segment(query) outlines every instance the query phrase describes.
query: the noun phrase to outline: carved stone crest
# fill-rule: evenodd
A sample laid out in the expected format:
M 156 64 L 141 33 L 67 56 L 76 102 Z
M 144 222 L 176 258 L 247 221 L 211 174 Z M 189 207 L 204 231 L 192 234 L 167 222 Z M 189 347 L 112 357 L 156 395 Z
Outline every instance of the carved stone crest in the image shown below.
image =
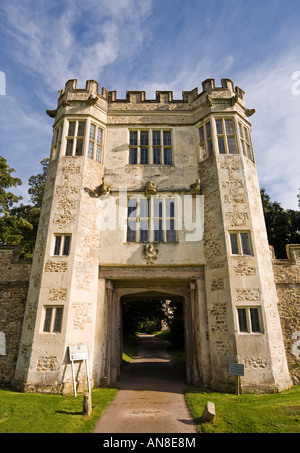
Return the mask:
M 153 181 L 147 181 L 145 187 L 145 196 L 155 195 L 156 193 L 156 183 Z
M 149 264 L 153 264 L 157 258 L 158 252 L 157 246 L 156 246 L 152 244 L 145 244 L 144 247 L 144 255 L 145 259 Z
M 200 195 L 200 178 L 197 178 L 195 183 L 190 185 L 191 191 L 193 196 Z

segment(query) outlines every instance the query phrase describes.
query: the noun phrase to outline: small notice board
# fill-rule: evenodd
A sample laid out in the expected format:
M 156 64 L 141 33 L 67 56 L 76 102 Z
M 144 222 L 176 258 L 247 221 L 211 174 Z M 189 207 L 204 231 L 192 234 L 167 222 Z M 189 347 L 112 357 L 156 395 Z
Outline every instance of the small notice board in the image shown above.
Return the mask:
M 229 363 L 229 374 L 239 376 L 244 376 L 244 365 L 242 364 L 233 363 Z
M 229 374 L 237 376 L 237 395 L 239 395 L 239 384 L 240 376 L 244 376 L 244 364 L 233 363 L 229 363 Z
M 88 345 L 77 345 L 75 346 L 69 346 L 69 358 L 71 362 L 72 368 L 73 382 L 74 388 L 74 392 L 75 398 L 77 395 L 76 388 L 76 384 L 74 368 L 74 361 L 80 361 L 84 360 L 86 365 L 88 387 L 89 393 L 91 390 L 90 386 L 89 369 L 88 362 L 89 356 Z

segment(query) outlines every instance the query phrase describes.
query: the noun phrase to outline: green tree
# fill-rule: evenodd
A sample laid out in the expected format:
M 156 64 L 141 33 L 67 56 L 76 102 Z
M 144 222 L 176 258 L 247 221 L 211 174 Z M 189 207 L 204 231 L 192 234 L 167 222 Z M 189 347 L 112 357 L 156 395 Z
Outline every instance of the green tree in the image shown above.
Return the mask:
M 7 213 L 13 205 L 22 199 L 22 197 L 14 195 L 12 192 L 7 192 L 7 188 L 8 189 L 12 187 L 16 187 L 22 184 L 21 178 L 16 178 L 11 175 L 16 170 L 8 166 L 6 159 L 0 156 L 0 178 L 1 176 L 0 183 L 0 215 Z
M 289 209 L 285 210 L 278 202 L 272 202 L 264 187 L 261 190 L 261 195 L 265 220 L 268 239 L 270 245 L 274 246 L 275 256 L 282 259 L 286 258 L 286 244 L 300 243 L 300 211 L 297 211 Z
M 29 188 L 28 192 L 30 195 L 30 200 L 32 204 L 26 205 L 21 204 L 20 206 L 14 207 L 11 211 L 12 215 L 17 219 L 24 219 L 31 225 L 31 229 L 29 229 L 24 226 L 20 225 L 19 232 L 22 238 L 20 242 L 21 248 L 21 258 L 28 259 L 32 258 L 35 245 L 43 199 L 46 180 L 49 162 L 49 158 L 41 160 L 42 172 L 29 178 Z
M 30 200 L 34 207 L 40 209 L 41 209 L 42 205 L 47 174 L 49 163 L 49 158 L 45 158 L 40 162 L 42 166 L 42 172 L 35 176 L 31 176 L 29 179 L 29 183 L 30 189 L 29 187 L 28 193 L 31 195 Z
M 139 300 L 141 301 L 123 302 L 123 332 L 125 335 L 140 332 L 152 333 L 153 332 L 161 329 L 161 322 L 164 317 L 164 314 L 162 310 L 162 304 L 160 300 Z
M 170 334 L 169 339 L 173 347 L 184 347 L 184 325 L 183 302 L 170 301 L 168 305 L 168 309 L 165 313 L 165 321 L 168 326 L 170 330 Z
M 30 200 L 32 204 L 15 206 L 23 198 L 7 191 L 8 188 L 23 184 L 20 179 L 12 177 L 10 174 L 16 170 L 9 167 L 5 159 L 0 156 L 0 174 L 1 178 L 0 187 L 0 244 L 20 245 L 21 249 L 21 257 L 27 259 L 32 257 L 35 244 L 38 226 L 49 162 L 48 158 L 41 160 L 42 172 L 35 176 L 29 178 L 29 187 Z
M 32 226 L 28 220 L 22 216 L 16 216 L 13 211 L 14 205 L 24 198 L 14 194 L 8 190 L 12 187 L 16 187 L 22 184 L 21 178 L 12 177 L 12 173 L 16 171 L 8 165 L 6 160 L 0 155 L 0 244 L 8 244 L 19 245 L 22 241 L 23 235 L 22 231 L 27 230 L 31 230 Z

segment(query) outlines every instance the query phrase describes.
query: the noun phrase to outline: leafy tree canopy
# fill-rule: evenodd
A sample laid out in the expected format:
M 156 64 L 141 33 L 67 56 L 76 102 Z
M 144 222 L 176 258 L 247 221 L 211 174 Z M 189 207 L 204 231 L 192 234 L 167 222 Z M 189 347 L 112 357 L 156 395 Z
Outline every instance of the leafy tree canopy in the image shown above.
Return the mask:
M 8 166 L 6 159 L 0 156 L 0 215 L 8 213 L 11 207 L 22 199 L 22 197 L 14 195 L 13 193 L 6 190 L 12 187 L 16 187 L 22 184 L 21 178 L 16 178 L 11 175 L 16 170 Z
M 24 197 L 14 195 L 12 192 L 8 191 L 11 187 L 15 187 L 22 184 L 21 178 L 16 178 L 11 175 L 15 170 L 9 167 L 6 160 L 0 156 L 0 244 L 20 245 L 21 249 L 21 257 L 26 259 L 31 258 L 33 253 L 37 232 L 47 172 L 49 162 L 48 158 L 41 161 L 42 167 L 42 173 L 30 178 L 29 183 L 30 188 L 28 192 L 31 196 L 30 201 L 34 204 L 30 205 L 22 205 L 16 206 Z
M 269 244 L 274 246 L 275 256 L 282 259 L 286 258 L 286 244 L 293 244 L 300 243 L 300 211 L 297 211 L 289 209 L 285 210 L 278 202 L 272 202 L 269 196 L 266 192 L 265 188 L 261 188 L 261 195 L 266 226 Z

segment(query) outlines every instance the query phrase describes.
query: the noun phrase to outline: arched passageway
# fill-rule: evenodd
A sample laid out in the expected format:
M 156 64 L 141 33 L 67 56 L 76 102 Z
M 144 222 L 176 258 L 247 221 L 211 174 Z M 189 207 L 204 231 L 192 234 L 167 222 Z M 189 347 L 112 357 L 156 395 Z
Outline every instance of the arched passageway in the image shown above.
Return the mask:
M 139 282 L 112 280 L 106 281 L 107 321 L 106 351 L 104 361 L 103 374 L 106 378 L 106 383 L 114 383 L 118 381 L 120 377 L 122 358 L 122 305 L 144 300 L 170 300 L 181 303 L 183 307 L 184 323 L 184 338 L 186 357 L 186 382 L 190 385 L 200 385 L 207 381 L 205 374 L 208 368 L 206 363 L 203 368 L 203 358 L 207 349 L 207 345 L 205 342 L 205 332 L 201 332 L 199 314 L 204 310 L 200 306 L 201 301 L 198 296 L 201 292 L 201 286 L 199 289 L 195 282 L 186 281 L 173 282 L 169 280 L 160 279 L 155 281 L 145 281 Z

